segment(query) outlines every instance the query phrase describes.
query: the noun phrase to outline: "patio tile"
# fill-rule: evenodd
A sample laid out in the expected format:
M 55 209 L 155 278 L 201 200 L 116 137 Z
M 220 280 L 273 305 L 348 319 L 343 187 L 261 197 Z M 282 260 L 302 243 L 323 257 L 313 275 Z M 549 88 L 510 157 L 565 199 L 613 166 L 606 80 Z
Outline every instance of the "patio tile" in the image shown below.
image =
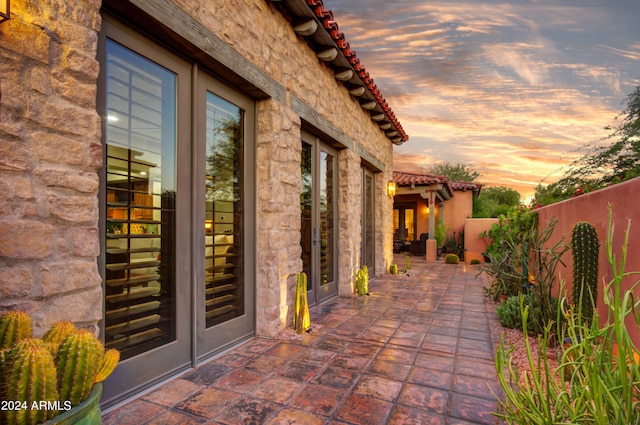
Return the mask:
M 438 414 L 446 414 L 448 405 L 448 391 L 414 384 L 406 384 L 401 392 L 397 402 L 400 404 L 421 408 Z
M 248 369 L 253 370 L 257 372 L 267 374 L 271 373 L 274 369 L 280 366 L 286 362 L 286 359 L 280 357 L 264 355 L 262 355 L 253 359 L 246 363 L 244 367 Z
M 253 355 L 248 355 L 237 351 L 233 351 L 233 352 L 226 354 L 221 357 L 214 360 L 215 363 L 224 364 L 224 365 L 237 368 L 242 367 L 254 357 Z
M 237 392 L 247 392 L 257 384 L 265 379 L 266 375 L 243 369 L 236 369 L 219 379 L 213 384 L 216 388 L 227 389 Z
M 273 377 L 274 378 L 269 378 L 256 385 L 249 393 L 252 397 L 273 401 L 273 402 L 283 404 L 290 398 L 300 390 L 303 384 L 298 382 L 283 378 Z
M 402 386 L 401 382 L 374 375 L 368 375 L 363 377 L 354 389 L 354 393 L 379 399 L 392 402 L 394 401 L 399 393 Z
M 151 421 L 147 422 L 148 425 L 179 425 L 202 424 L 207 423 L 207 419 L 198 417 L 186 413 L 175 411 L 170 410 L 165 412 L 158 416 L 154 417 Z
M 242 394 L 226 390 L 221 390 L 213 388 L 207 388 L 193 395 L 177 405 L 176 408 L 197 415 L 211 419 L 219 413 L 225 408 L 233 404 L 242 397 Z
M 234 369 L 228 366 L 214 362 L 210 362 L 184 375 L 182 378 L 198 384 L 209 385 L 213 384 L 216 380 Z
M 280 405 L 262 400 L 258 400 L 246 397 L 214 418 L 228 425 L 263 424 L 267 422 L 270 416 L 274 414 L 281 406 Z
M 312 382 L 328 386 L 334 388 L 344 390 L 351 388 L 358 377 L 359 374 L 337 368 L 329 367 L 312 381 Z
M 390 425 L 445 425 L 445 416 L 431 413 L 423 409 L 420 409 L 413 407 L 398 405 L 393 410 L 387 424 Z
M 371 362 L 371 358 L 362 356 L 351 355 L 345 354 L 340 354 L 331 361 L 331 366 L 348 370 L 356 372 L 361 372 L 366 369 L 370 362 Z
M 382 348 L 383 346 L 382 344 L 362 343 L 352 343 L 347 346 L 343 351 L 343 355 L 348 355 L 361 356 L 370 358 L 374 358 Z
M 334 411 L 341 402 L 344 397 L 344 392 L 325 386 L 313 384 L 310 384 L 299 393 L 289 404 L 290 406 L 304 410 L 317 415 L 328 416 Z
M 158 415 L 167 410 L 165 407 L 139 399 L 126 404 L 120 408 L 103 416 L 103 425 L 139 425 L 152 419 L 153 417 Z
M 498 381 L 477 377 L 458 374 L 455 376 L 453 390 L 457 393 L 469 395 L 481 398 L 487 398 L 491 400 L 495 400 L 491 391 L 497 391 L 499 386 L 497 382 Z
M 390 348 L 383 348 L 380 352 L 378 356 L 378 360 L 388 361 L 393 362 L 410 365 L 414 363 L 417 353 L 415 350 L 408 348 Z
M 206 387 L 201 384 L 197 384 L 188 380 L 182 379 L 176 379 L 170 382 L 169 382 L 158 389 L 142 397 L 142 399 L 158 404 L 171 407 L 182 401 L 191 395 Z
M 393 337 L 389 339 L 388 343 L 390 346 L 394 346 L 399 348 L 404 347 L 410 348 L 414 349 L 420 347 L 422 341 L 414 339 L 402 338 Z
M 361 425 L 370 425 L 385 424 L 392 408 L 394 404 L 380 400 L 356 394 L 354 394 L 346 398 L 344 403 L 335 414 L 337 418 L 342 419 L 351 423 Z
M 493 401 L 466 395 L 454 394 L 452 398 L 452 404 L 450 416 L 460 418 L 476 424 L 483 424 L 492 425 L 496 422 L 496 418 L 490 413 L 496 410 L 496 401 Z
M 418 367 L 413 367 L 407 380 L 408 382 L 426 386 L 450 390 L 453 379 L 452 373 L 437 370 Z
M 338 352 L 342 351 L 344 347 L 340 347 L 334 346 L 339 349 L 336 351 L 320 348 L 317 345 L 312 347 L 307 347 L 304 351 L 300 353 L 296 360 L 300 361 L 319 365 L 323 365 L 327 364 L 336 356 Z
M 456 362 L 454 355 L 450 354 L 440 355 L 429 353 L 419 353 L 416 358 L 415 365 L 420 367 L 452 373 Z
M 289 343 L 279 343 L 268 349 L 263 352 L 263 354 L 286 358 L 287 359 L 293 358 L 297 354 L 304 350 L 304 347 L 297 345 Z
M 371 374 L 375 374 L 386 377 L 390 379 L 400 381 L 404 381 L 407 377 L 412 366 L 389 361 L 379 360 L 373 362 L 367 372 Z
M 267 422 L 268 425 L 321 425 L 325 423 L 325 418 L 317 417 L 310 413 L 298 410 L 288 408 L 280 411 L 271 421 Z
M 290 378 L 295 380 L 300 381 L 308 382 L 322 370 L 325 367 L 318 364 L 303 362 L 293 361 L 281 368 L 275 373 L 280 376 Z

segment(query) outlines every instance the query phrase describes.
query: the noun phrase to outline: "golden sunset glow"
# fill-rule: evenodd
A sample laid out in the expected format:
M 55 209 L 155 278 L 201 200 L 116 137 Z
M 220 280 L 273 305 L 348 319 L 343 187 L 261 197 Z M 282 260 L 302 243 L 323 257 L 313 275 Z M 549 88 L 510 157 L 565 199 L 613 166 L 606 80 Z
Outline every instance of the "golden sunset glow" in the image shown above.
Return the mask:
M 366 0 L 324 0 L 324 6 L 332 10 L 340 29 L 369 71 L 410 137 L 409 142 L 394 148 L 394 170 L 421 173 L 436 161 L 462 162 L 476 166 L 482 172 L 481 183 L 512 187 L 525 197 L 531 195 L 539 182 L 551 183 L 561 176 L 563 167 L 582 154 L 578 149 L 588 143 L 597 143 L 610 132 L 603 127 L 615 124 L 615 117 L 622 111 L 624 99 L 640 82 L 640 30 L 636 20 L 640 13 L 640 3 L 620 0 L 496 1 L 425 1 L 413 0 L 378 2 Z

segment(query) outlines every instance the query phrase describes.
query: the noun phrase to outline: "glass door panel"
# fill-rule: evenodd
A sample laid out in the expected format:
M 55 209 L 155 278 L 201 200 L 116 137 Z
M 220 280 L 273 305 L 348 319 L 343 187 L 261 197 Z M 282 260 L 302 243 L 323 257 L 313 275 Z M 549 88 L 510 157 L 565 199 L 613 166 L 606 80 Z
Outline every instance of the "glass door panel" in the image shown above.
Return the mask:
M 370 276 L 375 276 L 375 177 L 372 171 L 363 167 L 363 181 L 362 220 L 362 265 L 367 265 Z M 396 216 L 394 213 L 394 226 L 396 221 Z
M 335 230 L 334 226 L 335 222 L 336 207 L 335 200 L 335 180 L 334 182 L 335 165 L 334 156 L 322 150 L 320 152 L 320 168 L 319 209 L 320 257 L 320 285 L 323 287 L 334 282 L 334 277 L 335 243 L 334 236 Z
M 116 43 L 109 41 L 107 45 L 107 58 L 106 193 L 105 346 L 120 349 L 122 361 L 175 340 L 176 336 L 175 279 L 175 160 L 176 108 L 175 103 L 176 75 L 129 51 Z
M 207 91 L 206 104 L 206 148 L 205 201 L 205 277 L 204 282 L 206 327 L 208 328 L 242 315 L 244 311 L 242 276 L 239 261 L 242 257 L 239 244 L 234 243 L 242 239 L 240 232 L 241 228 L 239 220 L 242 216 L 242 198 L 240 188 L 240 176 L 239 161 L 242 114 L 238 107 L 218 97 Z
M 313 192 L 312 184 L 313 180 L 312 165 L 312 158 L 313 146 L 302 141 L 301 176 L 302 189 L 300 197 L 301 217 L 301 240 L 303 271 L 308 275 L 307 286 L 307 291 L 311 291 L 312 285 L 312 260 L 313 258 L 312 247 L 315 229 L 312 217 L 313 207 Z M 313 294 L 314 300 L 309 301 L 311 305 L 316 301 Z

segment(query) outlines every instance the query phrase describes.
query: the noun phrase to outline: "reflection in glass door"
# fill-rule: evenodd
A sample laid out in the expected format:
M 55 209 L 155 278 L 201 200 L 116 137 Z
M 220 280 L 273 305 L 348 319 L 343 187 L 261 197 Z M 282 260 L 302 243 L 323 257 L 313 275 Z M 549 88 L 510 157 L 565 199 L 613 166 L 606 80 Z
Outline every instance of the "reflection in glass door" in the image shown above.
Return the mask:
M 310 304 L 318 304 L 338 294 L 335 270 L 336 263 L 337 187 L 337 159 L 336 152 L 332 149 L 319 143 L 316 138 L 306 134 L 302 143 L 301 166 L 301 177 L 302 189 L 300 198 L 301 212 L 301 241 L 303 268 L 308 277 L 308 299 Z
M 245 182 L 249 180 L 243 163 L 245 138 L 250 137 L 250 132 L 245 123 L 253 121 L 252 102 L 227 89 L 202 71 L 198 80 L 198 102 L 200 109 L 198 123 L 197 172 L 201 179 L 197 187 L 198 209 L 196 233 L 205 235 L 200 240 L 201 246 L 196 264 L 196 272 L 198 304 L 197 319 L 197 355 L 203 357 L 221 349 L 230 344 L 254 333 L 254 309 L 253 288 L 245 284 L 252 268 L 247 263 L 246 243 L 247 227 L 243 224 L 247 218 L 245 204 Z
M 362 254 L 361 265 L 367 265 L 370 276 L 375 276 L 375 176 L 373 172 L 363 166 L 362 183 L 362 189 L 363 193 L 362 202 Z
M 107 105 L 108 121 L 106 129 L 106 202 L 105 347 L 119 349 L 124 360 L 175 340 L 175 272 L 174 268 L 175 202 L 175 171 L 173 165 L 175 154 L 175 100 L 166 94 L 175 93 L 175 75 L 110 41 L 107 46 Z

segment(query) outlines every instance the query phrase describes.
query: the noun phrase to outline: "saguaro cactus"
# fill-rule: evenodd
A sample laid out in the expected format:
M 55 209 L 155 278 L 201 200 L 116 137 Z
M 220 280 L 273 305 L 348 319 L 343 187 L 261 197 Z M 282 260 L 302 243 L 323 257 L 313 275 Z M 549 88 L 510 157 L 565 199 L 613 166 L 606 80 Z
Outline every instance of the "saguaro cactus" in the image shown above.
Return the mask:
M 590 322 L 593 317 L 593 309 L 596 304 L 598 295 L 597 292 L 598 268 L 599 246 L 600 246 L 595 227 L 591 223 L 585 222 L 579 222 L 574 225 L 572 232 L 571 243 L 573 259 L 573 277 L 572 298 L 574 303 L 580 306 L 583 320 Z
M 18 403 L 20 408 L 6 410 L 6 421 L 7 425 L 22 424 L 32 424 L 41 423 L 57 415 L 58 410 L 51 408 L 32 408 L 48 402 L 54 406 L 59 399 L 56 387 L 56 371 L 53 358 L 46 345 L 42 340 L 35 338 L 27 338 L 17 343 L 9 353 L 5 369 L 6 389 L 3 399 Z

